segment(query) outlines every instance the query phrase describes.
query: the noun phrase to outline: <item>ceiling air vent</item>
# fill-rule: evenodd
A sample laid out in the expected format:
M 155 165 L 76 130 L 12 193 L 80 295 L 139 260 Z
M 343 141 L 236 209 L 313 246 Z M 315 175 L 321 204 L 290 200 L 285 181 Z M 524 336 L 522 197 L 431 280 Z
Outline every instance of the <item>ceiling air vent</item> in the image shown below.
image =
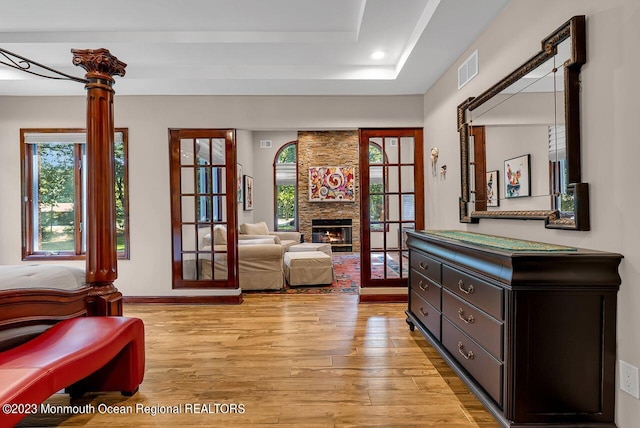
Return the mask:
M 260 140 L 260 148 L 267 149 L 272 147 L 272 140 Z
M 460 89 L 471 80 L 478 74 L 478 52 L 476 49 L 465 61 L 458 69 L 458 89 Z

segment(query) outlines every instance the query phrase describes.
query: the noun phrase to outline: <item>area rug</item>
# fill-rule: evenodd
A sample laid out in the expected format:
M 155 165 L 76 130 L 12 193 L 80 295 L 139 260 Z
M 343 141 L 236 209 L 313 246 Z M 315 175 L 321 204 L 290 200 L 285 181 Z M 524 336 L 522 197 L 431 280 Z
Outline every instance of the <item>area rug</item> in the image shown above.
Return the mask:
M 338 254 L 334 253 L 332 259 L 334 274 L 334 280 L 331 285 L 303 286 L 289 287 L 287 284 L 282 290 L 266 290 L 244 291 L 245 294 L 329 294 L 333 293 L 350 294 L 359 294 L 360 282 L 360 257 L 359 253 Z

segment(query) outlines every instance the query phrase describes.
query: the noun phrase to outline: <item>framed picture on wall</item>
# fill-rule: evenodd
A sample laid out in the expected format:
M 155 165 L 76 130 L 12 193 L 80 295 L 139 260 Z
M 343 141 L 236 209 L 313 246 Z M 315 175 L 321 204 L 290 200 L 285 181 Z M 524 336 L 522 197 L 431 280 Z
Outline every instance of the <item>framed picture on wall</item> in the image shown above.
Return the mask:
M 504 162 L 505 192 L 505 199 L 530 196 L 530 185 L 531 181 L 530 172 L 530 155 L 526 154 L 518 157 L 506 160 Z
M 315 166 L 309 168 L 309 201 L 314 202 L 355 202 L 355 166 Z
M 246 211 L 253 210 L 254 198 L 254 182 L 252 177 L 244 174 L 244 210 Z
M 243 197 L 243 174 L 242 165 L 238 163 L 237 166 L 237 203 L 243 203 L 244 198 Z
M 495 207 L 499 206 L 499 175 L 500 175 L 498 170 L 495 170 L 486 172 L 486 183 L 487 187 L 486 191 L 487 207 Z

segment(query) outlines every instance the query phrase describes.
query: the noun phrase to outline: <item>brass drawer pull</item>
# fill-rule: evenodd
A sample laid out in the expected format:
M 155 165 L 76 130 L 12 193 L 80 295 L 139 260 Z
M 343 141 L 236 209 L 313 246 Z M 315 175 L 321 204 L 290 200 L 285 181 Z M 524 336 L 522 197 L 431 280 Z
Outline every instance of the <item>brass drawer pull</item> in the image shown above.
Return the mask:
M 459 342 L 458 344 L 458 348 L 459 352 L 464 358 L 468 360 L 470 359 L 474 359 L 474 354 L 472 351 L 468 351 L 466 354 L 463 350 L 464 350 L 464 346 L 462 342 Z
M 426 317 L 427 315 L 428 317 L 428 312 L 424 312 L 424 309 L 421 307 L 420 306 L 419 311 L 422 315 Z
M 420 262 L 419 263 L 419 267 L 423 270 L 427 270 L 429 267 L 430 266 L 426 263 L 422 261 Z
M 429 288 L 429 284 L 424 282 L 423 280 L 420 280 L 419 285 L 418 283 L 419 288 L 423 291 L 427 291 Z
M 466 319 L 464 316 L 464 310 L 461 308 L 459 308 L 458 313 L 459 318 L 464 322 L 468 324 L 474 323 L 475 320 L 474 319 L 473 315 L 469 315 Z
M 472 294 L 474 291 L 474 287 L 471 283 L 467 288 L 467 289 L 464 288 L 464 284 L 463 280 L 459 280 L 458 285 L 459 290 L 467 294 Z

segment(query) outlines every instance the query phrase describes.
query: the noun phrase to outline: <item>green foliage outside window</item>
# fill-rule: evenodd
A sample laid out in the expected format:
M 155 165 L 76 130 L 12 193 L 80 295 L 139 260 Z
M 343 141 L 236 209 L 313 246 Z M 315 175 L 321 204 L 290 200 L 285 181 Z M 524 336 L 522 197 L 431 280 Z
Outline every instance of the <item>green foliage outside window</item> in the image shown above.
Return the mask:
M 38 229 L 42 249 L 48 251 L 73 250 L 74 246 L 74 149 L 73 145 L 52 143 L 52 144 L 38 146 L 38 158 L 39 162 L 38 181 L 39 221 Z
M 383 191 L 383 187 L 381 183 L 370 183 L 370 220 L 374 222 L 380 221 L 384 220 L 383 215 L 384 210 Z
M 296 164 L 296 143 L 289 143 L 281 149 L 276 161 L 276 181 L 275 185 L 276 189 L 276 230 L 282 231 L 293 230 L 297 230 L 296 215 L 297 193 L 296 177 L 294 176 L 286 180 L 278 182 L 278 167 L 285 164 Z M 283 167 L 281 171 L 287 171 Z
M 378 222 L 384 220 L 384 197 L 383 193 L 384 189 L 382 181 L 378 183 L 370 182 L 369 187 L 370 213 L 369 217 L 371 222 Z M 383 164 L 383 156 L 382 149 L 378 144 L 370 143 L 369 146 L 369 164 Z M 373 231 L 382 231 L 382 224 L 371 224 L 370 228 Z M 375 168 L 384 168 L 379 166 Z
M 125 251 L 125 232 L 126 208 L 125 177 L 125 144 L 116 142 L 114 146 L 114 153 L 115 183 L 114 187 L 116 218 L 116 238 L 117 242 L 116 247 L 117 251 Z
M 76 199 L 77 186 L 82 185 L 81 194 L 86 198 L 85 180 L 80 174 L 85 175 L 85 169 L 81 164 L 81 159 L 84 155 L 84 144 L 62 142 L 33 144 L 32 163 L 34 170 L 34 184 L 33 193 L 34 207 L 33 229 L 37 234 L 34 251 L 62 252 L 75 252 L 77 236 L 76 235 L 76 210 L 85 208 Z M 126 239 L 126 184 L 125 171 L 126 165 L 125 144 L 121 141 L 114 144 L 114 188 L 116 219 L 116 247 L 119 252 L 125 251 Z
M 277 195 L 277 207 L 278 229 L 281 230 L 295 230 L 295 213 L 296 197 L 295 192 L 296 190 L 294 185 L 280 185 L 276 187 Z
M 296 161 L 296 148 L 295 144 L 289 144 L 287 147 L 283 148 L 278 157 L 278 163 L 295 163 Z
M 383 156 L 381 147 L 377 144 L 373 143 L 370 143 L 369 148 L 369 163 L 372 164 L 379 164 L 383 162 Z

